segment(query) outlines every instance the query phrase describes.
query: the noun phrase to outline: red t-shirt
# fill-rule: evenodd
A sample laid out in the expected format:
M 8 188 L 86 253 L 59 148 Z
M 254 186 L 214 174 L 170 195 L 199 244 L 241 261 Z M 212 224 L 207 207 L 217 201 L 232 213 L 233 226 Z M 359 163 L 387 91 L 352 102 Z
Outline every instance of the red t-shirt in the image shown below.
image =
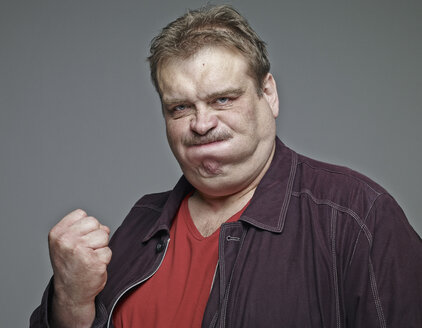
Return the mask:
M 194 224 L 188 209 L 188 196 L 183 200 L 170 231 L 170 241 L 165 258 L 159 270 L 148 280 L 120 301 L 114 312 L 113 321 L 116 328 L 129 327 L 200 327 L 211 287 L 218 260 L 218 245 L 219 229 L 206 238 L 201 235 Z M 246 206 L 233 216 L 227 221 L 235 221 L 239 218 Z

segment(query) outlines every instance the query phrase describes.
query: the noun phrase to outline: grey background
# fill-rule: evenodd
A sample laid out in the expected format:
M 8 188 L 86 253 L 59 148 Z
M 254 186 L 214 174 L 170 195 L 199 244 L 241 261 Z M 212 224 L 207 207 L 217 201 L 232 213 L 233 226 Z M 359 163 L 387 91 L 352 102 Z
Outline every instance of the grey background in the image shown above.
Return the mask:
M 1 179 L 0 209 L 1 217 L 0 240 L 1 263 L 0 280 L 0 327 L 26 327 L 33 308 L 39 304 L 43 290 L 51 274 L 48 256 L 47 232 L 68 211 L 81 207 L 115 229 L 141 194 L 169 189 L 178 179 L 180 171 L 167 146 L 158 98 L 150 83 L 146 60 L 149 41 L 163 26 L 189 8 L 197 8 L 204 1 L 122 1 L 100 0 L 44 1 L 0 0 L 0 160 Z M 388 189 L 401 205 L 417 232 L 422 233 L 422 220 L 419 212 L 422 157 L 421 153 L 422 93 L 422 1 L 286 1 L 231 1 L 244 14 L 269 46 L 272 69 L 278 84 L 281 101 L 281 114 L 278 120 L 278 133 L 284 142 L 299 152 L 318 159 L 352 167 L 374 179 Z

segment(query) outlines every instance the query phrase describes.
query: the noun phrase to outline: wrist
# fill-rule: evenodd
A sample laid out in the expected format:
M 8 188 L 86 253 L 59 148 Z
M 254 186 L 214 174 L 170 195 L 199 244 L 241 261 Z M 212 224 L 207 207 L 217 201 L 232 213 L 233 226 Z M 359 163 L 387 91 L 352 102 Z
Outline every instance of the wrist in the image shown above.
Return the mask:
M 51 323 L 52 327 L 57 328 L 80 328 L 91 327 L 92 324 L 95 318 L 95 302 L 77 303 L 73 302 L 71 299 L 67 298 L 63 295 L 54 295 L 52 302 L 52 308 Z

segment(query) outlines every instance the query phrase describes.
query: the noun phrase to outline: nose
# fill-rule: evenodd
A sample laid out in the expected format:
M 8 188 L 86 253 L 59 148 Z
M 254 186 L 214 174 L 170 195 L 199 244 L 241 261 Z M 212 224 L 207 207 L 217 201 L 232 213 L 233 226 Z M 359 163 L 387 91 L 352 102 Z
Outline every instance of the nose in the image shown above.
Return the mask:
M 208 108 L 205 106 L 197 106 L 195 115 L 191 118 L 190 126 L 191 130 L 195 132 L 199 135 L 206 135 L 210 131 L 216 127 L 218 123 L 218 119 L 212 109 Z

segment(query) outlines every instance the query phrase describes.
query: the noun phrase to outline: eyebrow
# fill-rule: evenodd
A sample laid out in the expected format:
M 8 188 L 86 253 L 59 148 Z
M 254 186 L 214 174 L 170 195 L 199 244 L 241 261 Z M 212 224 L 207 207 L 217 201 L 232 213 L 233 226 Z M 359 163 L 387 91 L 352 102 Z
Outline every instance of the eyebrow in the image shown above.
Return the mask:
M 217 92 L 215 92 L 207 96 L 206 99 L 215 99 L 217 98 L 230 96 L 234 97 L 238 97 L 245 93 L 245 90 L 242 88 L 237 88 L 233 89 L 229 89 Z
M 243 88 L 234 88 L 232 89 L 228 89 L 212 93 L 205 96 L 205 99 L 210 100 L 218 98 L 231 96 L 232 97 L 238 97 L 245 93 L 245 89 Z M 174 98 L 176 99 L 170 99 L 172 98 L 167 99 L 163 98 L 162 101 L 163 105 L 169 106 L 173 105 L 178 104 L 189 102 L 188 100 L 180 98 L 180 99 Z

